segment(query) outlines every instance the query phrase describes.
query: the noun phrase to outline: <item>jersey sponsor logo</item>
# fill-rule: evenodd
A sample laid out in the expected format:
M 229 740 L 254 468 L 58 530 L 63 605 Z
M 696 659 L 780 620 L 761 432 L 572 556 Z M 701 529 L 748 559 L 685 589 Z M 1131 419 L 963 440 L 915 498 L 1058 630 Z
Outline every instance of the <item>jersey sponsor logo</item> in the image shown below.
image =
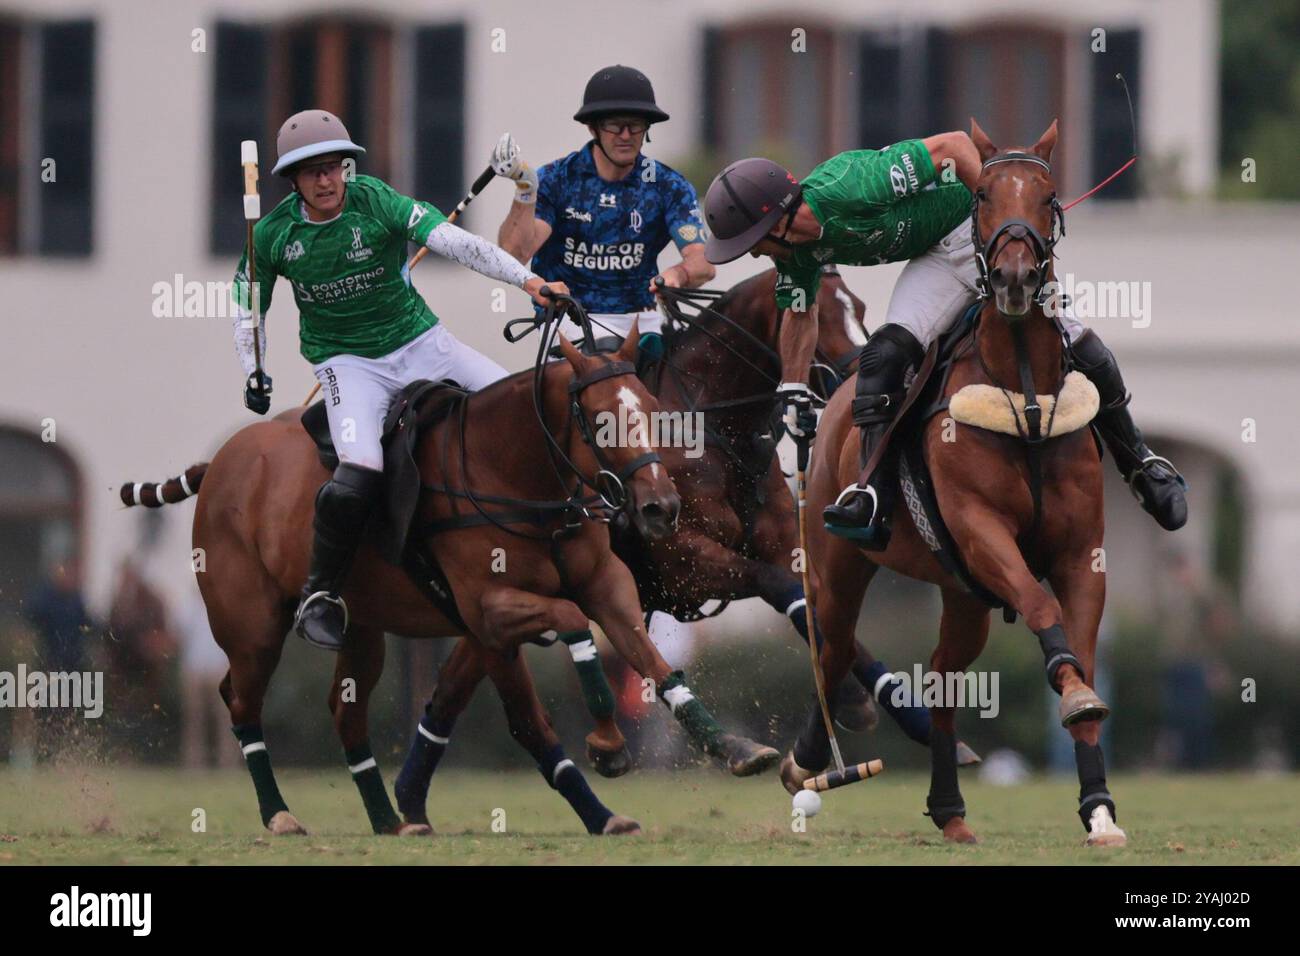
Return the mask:
M 914 193 L 918 188 L 919 182 L 912 157 L 909 153 L 905 152 L 900 156 L 906 173 L 908 182 L 910 188 Z
M 283 253 L 283 258 L 285 262 L 293 262 L 305 255 L 305 250 L 300 240 L 296 240 L 286 246 Z
M 350 300 L 374 290 L 376 283 L 382 279 L 386 270 L 382 264 L 364 272 L 327 282 L 308 284 L 299 280 L 291 279 L 297 299 L 301 302 L 340 302 Z
M 615 194 L 605 193 L 601 192 L 599 198 L 599 206 L 602 208 L 617 208 L 617 199 Z
M 700 234 L 700 230 L 695 224 L 687 223 L 678 227 L 677 234 L 684 242 L 693 242 Z
M 592 214 L 588 211 L 580 211 L 571 206 L 565 208 L 565 215 L 567 219 L 580 221 L 589 223 L 592 222 Z
M 324 387 L 326 396 L 329 398 L 331 406 L 335 406 L 339 405 L 341 401 L 341 397 L 338 385 L 337 376 L 331 367 L 326 367 L 320 371 L 327 378 Z
M 893 164 L 890 168 L 890 180 L 893 191 L 897 196 L 902 196 L 906 194 L 907 188 L 906 176 L 899 165 Z
M 812 256 L 818 261 L 824 263 L 833 260 L 835 253 L 833 248 L 825 247 L 827 248 L 819 248 L 812 251 Z
M 373 249 L 364 245 L 364 241 L 361 228 L 359 227 L 352 227 L 353 238 L 352 243 L 352 249 L 346 254 L 346 258 L 351 261 L 362 261 L 374 255 Z
M 418 204 L 413 206 L 411 214 L 408 220 L 407 227 L 409 229 L 413 228 L 425 215 L 426 210 Z
M 606 243 L 586 243 L 569 237 L 565 239 L 564 264 L 579 269 L 606 271 L 622 271 L 633 270 L 641 266 L 645 253 L 645 244 L 640 242 Z
M 640 234 L 643 224 L 643 217 L 638 209 L 634 209 L 631 213 L 629 219 L 629 224 L 635 234 Z

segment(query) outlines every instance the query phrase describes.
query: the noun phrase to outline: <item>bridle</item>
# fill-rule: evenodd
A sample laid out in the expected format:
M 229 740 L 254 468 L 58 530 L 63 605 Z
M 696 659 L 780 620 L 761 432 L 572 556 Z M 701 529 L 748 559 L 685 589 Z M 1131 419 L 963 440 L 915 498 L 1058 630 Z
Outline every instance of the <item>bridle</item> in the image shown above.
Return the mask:
M 1045 289 L 1056 243 L 1065 233 L 1064 211 L 1055 193 L 1050 197 L 1051 219 L 1048 238 L 1044 238 L 1032 224 L 1022 219 L 1014 218 L 1003 221 L 995 230 L 986 244 L 982 239 L 979 229 L 979 204 L 987 199 L 978 188 L 972 196 L 971 218 L 973 243 L 978 270 L 977 293 L 980 300 L 988 300 L 992 295 L 989 264 L 1012 242 L 1021 241 L 1028 243 L 1034 256 L 1039 278 L 1033 294 L 1033 303 L 1042 306 L 1046 298 Z M 1040 166 L 1051 176 L 1051 167 L 1047 161 L 1031 153 L 1009 152 L 994 156 L 983 163 L 982 172 L 997 164 L 1012 162 L 1028 162 Z

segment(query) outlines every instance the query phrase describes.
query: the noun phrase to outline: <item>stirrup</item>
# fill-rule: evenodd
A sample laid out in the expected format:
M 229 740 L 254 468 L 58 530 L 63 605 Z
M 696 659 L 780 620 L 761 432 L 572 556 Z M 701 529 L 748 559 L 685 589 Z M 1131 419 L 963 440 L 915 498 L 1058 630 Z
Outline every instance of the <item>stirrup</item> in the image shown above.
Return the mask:
M 323 600 L 342 608 L 344 618 L 342 632 L 346 633 L 349 623 L 349 613 L 346 603 L 341 596 L 335 596 L 324 590 L 314 592 L 301 600 L 294 618 L 294 628 L 297 629 L 304 613 L 311 604 L 318 600 Z
M 868 494 L 872 500 L 872 512 L 866 523 L 869 525 L 874 520 L 879 507 L 879 501 L 877 493 L 872 485 L 860 486 L 855 482 L 843 490 L 834 502 L 833 507 L 842 507 L 845 499 L 855 494 Z
M 1141 460 L 1134 472 L 1135 475 L 1138 471 L 1146 472 L 1148 464 L 1160 464 L 1166 467 L 1177 481 L 1183 490 L 1187 490 L 1188 486 L 1185 479 L 1169 459 L 1152 453 Z

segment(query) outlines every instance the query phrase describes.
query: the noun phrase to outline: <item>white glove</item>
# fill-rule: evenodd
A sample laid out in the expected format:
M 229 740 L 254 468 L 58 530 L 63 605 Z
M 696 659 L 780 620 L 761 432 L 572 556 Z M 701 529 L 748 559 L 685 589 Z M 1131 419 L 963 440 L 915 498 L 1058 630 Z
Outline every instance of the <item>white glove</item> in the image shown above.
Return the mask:
M 815 407 L 818 402 L 817 397 L 806 384 L 794 382 L 780 384 L 777 393 L 784 410 L 783 418 L 788 432 L 793 438 L 805 437 L 810 438 L 815 434 L 817 422 Z
M 491 167 L 496 175 L 515 181 L 517 192 L 516 201 L 527 204 L 535 203 L 538 180 L 537 172 L 522 158 L 520 148 L 508 131 L 501 138 L 492 153 Z

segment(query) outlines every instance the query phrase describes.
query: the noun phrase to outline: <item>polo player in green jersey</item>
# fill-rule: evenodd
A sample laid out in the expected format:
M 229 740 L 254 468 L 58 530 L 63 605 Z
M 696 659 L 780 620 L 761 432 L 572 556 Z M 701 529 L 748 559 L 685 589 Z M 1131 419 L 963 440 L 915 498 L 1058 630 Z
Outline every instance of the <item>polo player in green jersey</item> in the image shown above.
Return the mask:
M 402 195 L 378 178 L 345 175 L 345 161 L 364 154 L 335 115 L 317 108 L 292 115 L 278 131 L 275 173 L 290 178 L 294 190 L 255 226 L 253 240 L 261 316 L 266 316 L 277 275 L 289 280 L 299 312 L 300 352 L 311 364 L 320 383 L 339 466 L 317 494 L 310 570 L 295 617 L 295 631 L 311 644 L 334 651 L 341 647 L 348 614 L 339 592 L 382 483 L 381 425 L 394 394 L 413 379 L 450 379 L 477 391 L 507 374 L 502 367 L 454 338 L 411 285 L 405 269 L 406 242 L 416 242 L 487 277 L 520 287 L 541 305 L 544 281 L 497 246 L 454 225 L 433 205 Z M 260 415 L 268 411 L 272 384 L 255 359 L 246 251 L 235 276 L 235 342 L 246 376 L 245 405 Z M 550 282 L 552 291 L 568 292 L 563 282 Z
M 816 299 L 821 267 L 828 263 L 862 265 L 908 261 L 894 287 L 884 324 L 873 333 L 860 356 L 853 421 L 863 432 L 867 456 L 883 437 L 902 398 L 905 372 L 977 301 L 979 277 L 970 218 L 973 191 L 981 169 L 980 154 L 966 132 L 948 132 L 879 149 L 841 152 L 814 168 L 801 183 L 778 164 L 759 158 L 742 159 L 726 167 L 714 180 L 705 198 L 705 216 L 710 232 L 705 252 L 712 263 L 725 263 L 746 254 L 772 256 L 777 270 L 776 300 L 783 313 L 781 351 L 788 423 L 793 434 L 810 436 L 815 422 L 807 379 L 816 339 Z M 1123 475 L 1144 508 L 1168 531 L 1186 522 L 1185 483 L 1171 463 L 1149 450 L 1126 408 L 1130 399 L 1112 353 L 1092 330 L 1083 326 L 1066 308 L 1059 319 L 1078 367 L 1100 392 L 1099 428 Z M 823 512 L 827 529 L 876 552 L 888 546 L 894 501 L 896 453 L 886 453 L 874 473 L 865 473 Z

